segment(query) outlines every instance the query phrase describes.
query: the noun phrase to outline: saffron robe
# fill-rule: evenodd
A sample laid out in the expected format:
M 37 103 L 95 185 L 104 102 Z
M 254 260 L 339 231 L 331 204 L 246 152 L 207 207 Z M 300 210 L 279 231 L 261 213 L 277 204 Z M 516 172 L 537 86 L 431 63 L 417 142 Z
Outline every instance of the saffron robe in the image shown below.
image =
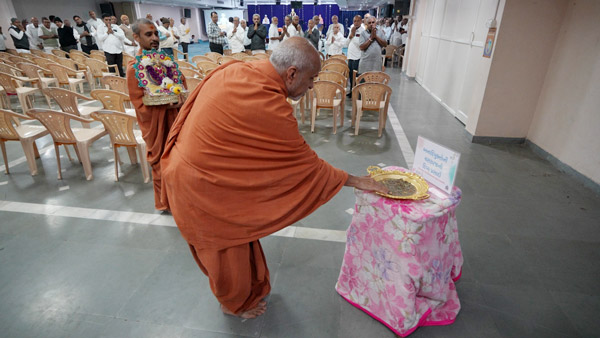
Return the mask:
M 200 267 L 209 278 L 213 292 L 224 306 L 236 313 L 253 308 L 269 292 L 268 271 L 258 240 L 304 218 L 330 199 L 343 187 L 348 177 L 347 173 L 333 167 L 319 158 L 307 144 L 298 129 L 291 105 L 286 101 L 287 91 L 284 83 L 268 59 L 249 63 L 233 62 L 221 66 L 211 73 L 190 95 L 180 112 L 170 132 L 161 162 L 163 178 L 163 195 L 169 204 L 174 218 L 183 236 L 187 240 Z
M 142 101 L 144 94 L 144 89 L 138 86 L 138 80 L 135 75 L 135 70 L 133 66 L 135 59 L 128 64 L 126 72 L 127 84 L 131 101 L 135 109 L 138 124 L 147 147 L 147 160 L 152 168 L 152 175 L 154 192 L 155 206 L 156 210 L 165 210 L 169 209 L 168 204 L 161 200 L 161 176 L 160 161 L 169 131 L 174 122 L 178 112 L 177 108 L 167 109 L 167 105 L 151 106 L 146 106 Z

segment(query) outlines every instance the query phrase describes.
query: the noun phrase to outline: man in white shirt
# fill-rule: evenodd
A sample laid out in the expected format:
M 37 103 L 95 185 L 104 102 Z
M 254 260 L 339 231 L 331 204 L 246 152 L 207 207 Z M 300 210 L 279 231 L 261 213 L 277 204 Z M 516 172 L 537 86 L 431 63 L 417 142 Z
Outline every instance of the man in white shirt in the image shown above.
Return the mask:
M 182 17 L 180 21 L 181 23 L 178 27 L 178 31 L 180 39 L 180 43 L 182 47 L 183 51 L 183 53 L 188 53 L 188 45 L 190 44 L 191 40 L 191 31 L 189 27 L 186 23 L 186 18 Z
M 401 26 L 400 31 L 402 39 L 402 44 L 403 46 L 407 43 L 406 42 L 408 35 L 408 18 L 404 18 L 401 22 Z
M 160 20 L 162 24 L 158 27 L 160 44 L 160 50 L 173 57 L 173 53 L 174 39 L 173 34 L 169 31 L 170 21 L 169 19 L 163 17 Z
M 111 17 L 107 14 L 103 14 L 102 18 L 104 22 L 103 26 L 98 26 L 97 31 L 97 41 L 102 44 L 107 63 L 109 65 L 116 65 L 121 77 L 125 76 L 122 66 L 123 56 L 123 42 L 125 38 L 124 32 L 116 25 L 111 24 Z
M 5 41 L 7 39 L 3 32 L 2 33 L 2 28 L 0 25 L 0 52 L 6 52 L 6 48 Z
M 343 48 L 345 44 L 346 40 L 343 35 L 339 30 L 339 26 L 335 25 L 332 32 L 327 39 L 328 55 L 343 55 Z
M 98 41 L 97 36 L 97 29 L 103 25 L 105 25 L 103 21 L 100 19 L 96 17 L 96 13 L 93 11 L 89 11 L 88 15 L 89 14 L 90 18 L 87 22 L 89 28 L 92 34 L 92 36 L 96 37 L 96 43 L 99 50 L 103 50 L 102 46 L 102 42 Z
M 178 49 L 180 36 L 179 37 L 179 32 L 176 26 L 175 25 L 175 21 L 173 18 L 169 18 L 169 27 L 168 29 L 171 34 L 172 35 L 174 40 L 173 39 L 174 44 L 173 45 L 173 49 Z
M 29 48 L 29 38 L 25 31 L 24 27 L 22 25 L 20 20 L 16 18 L 11 18 L 11 25 L 9 28 L 9 32 L 13 41 L 16 50 L 20 53 L 30 53 Z
M 291 37 L 296 36 L 297 36 L 297 31 L 292 23 L 292 20 L 290 16 L 285 16 L 284 21 L 283 32 L 282 37 L 283 35 L 283 40 L 281 41 L 284 41 Z
M 272 17 L 272 18 L 268 34 L 269 34 L 269 42 L 268 49 L 270 50 L 274 50 L 276 46 L 278 46 L 280 42 L 283 39 L 283 35 L 281 35 L 278 29 L 278 18 L 276 17 Z
M 39 37 L 38 35 L 39 21 L 36 17 L 32 17 L 31 19 L 31 23 L 27 25 L 26 30 L 26 32 L 29 36 L 30 51 L 32 49 L 43 50 L 43 46 L 42 41 Z
M 303 37 L 304 37 L 304 35 L 302 27 L 300 24 L 300 20 L 298 15 L 294 15 L 292 18 L 292 24 L 294 27 L 296 31 L 296 36 Z
M 227 32 L 227 36 L 232 53 L 237 53 L 244 52 L 245 49 L 244 44 L 244 39 L 246 35 L 246 31 L 240 26 L 240 21 L 239 17 L 233 17 L 233 27 Z
M 385 22 L 383 29 L 384 30 L 387 42 L 389 43 L 391 38 L 392 33 L 391 18 L 387 18 L 386 17 Z
M 241 26 L 244 31 L 244 38 L 243 42 L 245 50 L 251 50 L 251 41 L 248 37 L 248 28 L 246 20 L 242 19 L 241 22 Z
M 349 71 L 350 85 L 350 89 L 352 89 L 354 85 L 353 80 L 353 72 L 358 70 L 360 60 L 362 53 L 360 46 L 360 37 L 364 29 L 362 24 L 362 20 L 360 15 L 356 15 L 353 19 L 353 24 L 350 28 L 350 32 L 346 41 L 346 44 L 348 48 L 347 54 Z M 351 96 L 351 91 L 349 91 L 347 96 Z
M 338 22 L 338 16 L 334 15 L 333 17 L 332 15 L 332 22 L 328 27 L 328 29 L 326 33 L 326 37 L 329 38 L 329 37 L 333 31 L 333 27 L 336 26 L 338 27 L 339 31 L 343 36 L 344 32 L 344 28 L 342 24 Z

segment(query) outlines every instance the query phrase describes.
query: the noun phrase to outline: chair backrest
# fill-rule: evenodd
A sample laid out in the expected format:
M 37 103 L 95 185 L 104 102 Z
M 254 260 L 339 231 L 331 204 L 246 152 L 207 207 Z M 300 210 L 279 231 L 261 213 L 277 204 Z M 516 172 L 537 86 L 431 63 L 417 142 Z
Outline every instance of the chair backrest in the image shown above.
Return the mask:
M 15 76 L 21 76 L 21 72 L 22 73 L 20 69 L 7 64 L 1 63 L 0 64 L 0 72 L 1 72 Z M 26 64 L 24 63 L 18 63 L 21 64 Z
M 322 61 L 325 60 L 325 56 L 322 52 L 318 52 L 320 57 Z
M 321 70 L 324 71 L 334 71 L 343 74 L 347 79 L 349 74 L 349 69 L 347 65 L 338 63 L 330 63 L 324 65 Z
M 21 115 L 8 110 L 0 109 L 0 140 L 19 140 L 20 138 L 13 124 L 14 122 L 13 117 L 17 116 L 21 116 Z
M 36 65 L 28 63 L 20 63 L 16 65 L 25 75 L 26 77 L 30 78 L 41 79 L 39 78 L 43 75 L 39 74 L 47 71 L 40 67 Z
M 398 47 L 393 45 L 389 45 L 384 48 L 385 50 L 385 57 L 388 58 L 392 58 L 393 56 L 393 55 Z
M 72 50 L 69 54 L 70 58 L 74 61 L 83 64 L 85 64 L 86 60 L 88 57 L 81 53 L 83 53 L 83 52 Z
M 3 88 L 7 94 L 14 95 L 16 94 L 16 89 L 18 86 L 17 87 L 16 82 L 17 78 L 14 75 L 2 72 L 0 72 L 0 87 L 4 87 Z
M 90 91 L 91 97 L 99 101 L 103 104 L 104 109 L 116 111 L 125 113 L 125 104 L 130 101 L 129 95 L 124 93 L 106 89 L 98 89 Z
M 339 63 L 345 65 L 347 65 L 346 61 L 343 60 L 339 58 L 330 58 L 324 61 L 323 62 L 323 66 L 328 64 L 335 63 Z
M 58 63 L 59 56 L 58 56 L 54 54 L 50 53 L 51 54 L 46 54 L 44 57 L 53 61 L 57 63 Z
M 247 56 L 242 59 L 244 62 L 257 61 L 261 59 L 255 56 Z
M 90 56 L 93 55 L 100 55 L 104 56 L 104 52 L 100 50 L 91 50 L 90 52 Z
M 204 76 L 208 75 L 208 73 L 218 67 L 219 65 L 213 62 L 212 62 L 201 61 L 196 63 L 201 72 Z
M 59 64 L 60 64 L 76 72 L 78 69 L 74 60 L 72 59 L 63 58 L 59 58 Z
M 183 59 L 186 60 L 188 55 L 188 54 L 180 52 L 180 51 L 175 48 L 173 48 L 173 54 L 175 61 L 179 61 L 179 56 L 183 54 Z
M 66 89 L 53 87 L 49 87 L 47 88 L 43 88 L 42 90 L 44 94 L 55 100 L 63 112 L 71 114 L 77 116 L 81 116 L 78 107 L 78 103 L 77 99 L 80 98 L 90 100 L 89 98 L 85 98 L 84 96 Z
M 256 53 L 258 54 L 254 54 L 253 56 L 259 59 L 269 59 L 270 56 L 268 54 L 264 53 Z
M 225 56 L 231 56 L 232 54 L 232 50 L 230 49 L 224 49 L 223 54 Z
M 336 98 L 338 91 L 341 92 L 344 90 L 342 86 L 334 82 L 328 81 L 315 81 L 313 86 L 314 100 L 316 100 L 317 107 L 333 107 L 335 98 Z
M 347 56 L 343 54 L 338 54 L 340 55 L 333 55 L 329 56 L 329 59 L 335 59 L 335 58 L 344 60 L 345 61 L 347 60 Z
M 27 59 L 31 60 L 33 56 L 31 53 L 19 53 L 19 56 Z
M 69 75 L 74 76 L 75 72 L 69 68 L 59 64 L 48 64 L 47 67 L 53 74 L 54 76 L 57 80 L 59 84 L 60 85 L 69 85 Z
M 135 59 L 135 57 L 130 55 L 126 53 L 123 53 L 123 69 L 126 70 L 128 65 L 130 61 Z
M 102 62 L 106 62 L 106 58 L 105 55 L 96 53 L 92 53 L 91 55 L 90 53 L 90 59 L 94 59 Z
M 128 94 L 127 80 L 124 78 L 117 76 L 105 76 L 101 78 L 101 83 L 103 87 L 112 90 Z
M 67 58 L 65 57 L 69 54 L 68 53 L 62 50 L 58 49 L 54 49 L 50 52 L 55 55 L 62 58 Z
M 188 62 L 184 60 L 177 60 L 176 63 L 177 63 L 179 67 L 191 68 L 192 69 L 196 68 L 195 66 Z
M 36 55 L 34 56 L 39 56 L 43 57 L 46 53 L 44 51 L 35 49 L 30 49 L 31 54 Z
M 361 97 L 362 105 L 362 110 L 377 110 L 381 109 L 381 102 L 385 100 L 385 109 L 387 109 L 392 91 L 390 87 L 384 84 L 378 83 L 362 83 L 354 87 L 353 92 L 355 91 L 359 93 Z M 359 96 L 354 94 L 353 97 L 357 98 Z
M 323 81 L 329 81 L 334 82 L 340 85 L 345 88 L 347 81 L 346 76 L 345 78 L 343 74 L 337 72 L 329 71 L 320 71 L 316 80 Z
M 238 52 L 240 53 L 235 53 L 230 56 L 238 60 L 242 60 L 243 58 L 247 56 L 247 54 L 243 52 Z
M 234 61 L 239 60 L 231 56 L 225 56 L 221 58 L 221 64 L 223 64 Z
M 198 78 L 190 77 L 186 77 L 186 82 L 187 88 L 190 93 L 195 90 L 196 87 L 201 83 L 202 79 Z
M 193 78 L 202 78 L 202 74 L 198 71 L 194 69 L 190 68 L 182 67 L 178 69 L 185 77 L 186 79 Z
M 197 64 L 198 62 L 203 61 L 212 62 L 214 63 L 215 61 L 211 58 L 207 56 L 201 55 L 197 55 L 191 58 L 192 62 Z
M 218 63 L 220 59 L 222 56 L 221 54 L 214 52 L 209 52 L 204 55 L 214 60 L 213 61 L 213 62 Z
M 366 72 L 360 75 L 356 80 L 355 85 L 363 82 L 378 83 L 386 84 L 387 85 L 389 83 L 391 79 L 389 75 L 384 72 L 378 71 L 374 71 L 370 72 Z
M 76 139 L 71 128 L 70 123 L 72 116 L 70 114 L 58 111 L 45 109 L 30 109 L 26 114 L 40 121 L 44 125 L 51 135 L 55 143 L 68 144 L 76 144 Z
M 86 64 L 89 68 L 94 78 L 102 78 L 103 76 L 103 72 L 107 72 L 109 71 L 108 66 L 105 62 L 95 59 L 91 58 L 89 58 L 85 60 Z
M 120 112 L 108 110 L 99 110 L 101 111 L 94 112 L 90 115 L 93 119 L 101 122 L 104 126 L 105 130 L 109 133 L 112 144 L 128 146 L 137 145 L 137 143 L 133 128 L 136 121 L 136 117 Z
M 33 63 L 33 61 L 29 59 L 15 55 L 12 55 L 8 57 L 8 59 L 11 63 L 15 64 L 23 62 L 28 63 Z

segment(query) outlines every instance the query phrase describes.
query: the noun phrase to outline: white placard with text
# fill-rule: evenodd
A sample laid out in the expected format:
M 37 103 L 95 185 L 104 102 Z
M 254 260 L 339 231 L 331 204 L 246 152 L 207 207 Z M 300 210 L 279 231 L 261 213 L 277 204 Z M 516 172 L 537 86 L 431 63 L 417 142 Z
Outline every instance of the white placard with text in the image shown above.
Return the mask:
M 459 153 L 419 136 L 417 143 L 412 171 L 420 175 L 431 184 L 448 194 L 452 191 L 460 157 Z

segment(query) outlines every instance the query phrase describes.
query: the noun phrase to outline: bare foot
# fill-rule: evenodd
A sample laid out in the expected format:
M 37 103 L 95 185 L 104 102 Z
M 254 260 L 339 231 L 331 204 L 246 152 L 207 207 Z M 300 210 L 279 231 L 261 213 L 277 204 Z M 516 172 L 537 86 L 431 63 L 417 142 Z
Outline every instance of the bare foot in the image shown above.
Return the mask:
M 246 319 L 256 318 L 257 317 L 265 313 L 267 308 L 267 303 L 264 301 L 260 301 L 256 307 L 252 309 L 246 311 L 239 314 L 236 314 L 232 312 L 226 308 L 222 305 L 221 304 L 221 309 L 223 313 L 234 316 L 240 317 Z

